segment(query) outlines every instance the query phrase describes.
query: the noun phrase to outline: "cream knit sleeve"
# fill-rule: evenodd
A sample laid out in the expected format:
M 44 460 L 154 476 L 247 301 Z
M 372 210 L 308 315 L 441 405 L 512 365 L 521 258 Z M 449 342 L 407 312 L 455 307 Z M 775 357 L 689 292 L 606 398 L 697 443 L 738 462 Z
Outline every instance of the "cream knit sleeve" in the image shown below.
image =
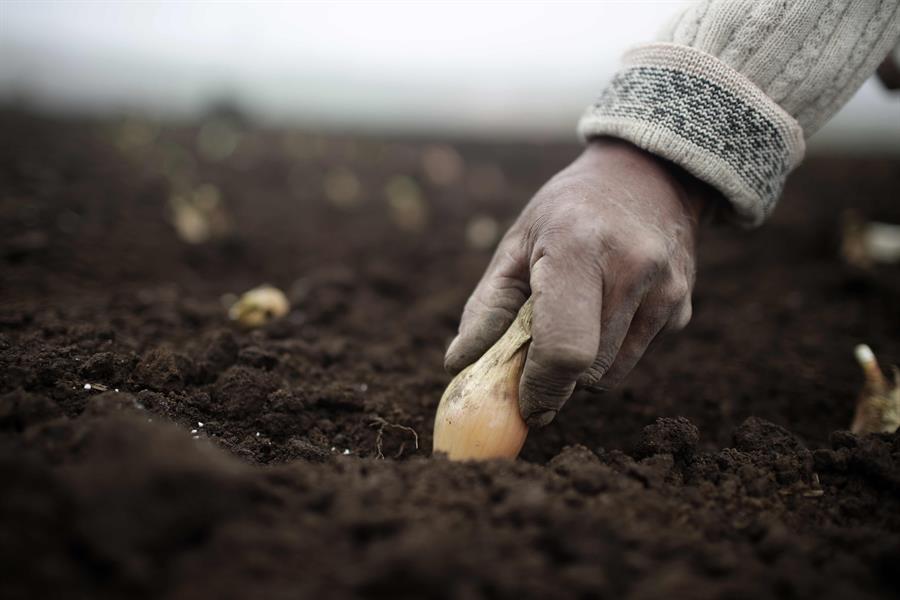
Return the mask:
M 669 23 L 655 43 L 640 46 L 626 54 L 622 68 L 579 123 L 579 134 L 586 139 L 601 135 L 617 136 L 678 164 L 723 193 L 729 199 L 737 221 L 750 225 L 760 224 L 773 209 L 788 173 L 802 161 L 806 138 L 820 128 L 870 76 L 900 38 L 900 0 L 704 0 L 689 7 Z

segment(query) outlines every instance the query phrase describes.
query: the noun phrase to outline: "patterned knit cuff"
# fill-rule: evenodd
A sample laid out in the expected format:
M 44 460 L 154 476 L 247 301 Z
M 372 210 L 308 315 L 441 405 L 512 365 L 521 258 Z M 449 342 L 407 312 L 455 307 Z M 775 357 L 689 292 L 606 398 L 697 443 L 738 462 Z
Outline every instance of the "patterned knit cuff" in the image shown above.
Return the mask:
M 578 125 L 579 134 L 585 139 L 606 134 L 621 138 L 679 165 L 697 177 L 715 187 L 729 199 L 737 222 L 750 226 L 760 224 L 773 209 L 788 174 L 802 159 L 805 147 L 802 129 L 794 119 L 747 78 L 713 56 L 690 47 L 667 43 L 655 43 L 639 47 L 626 54 L 623 67 L 593 106 L 588 109 Z

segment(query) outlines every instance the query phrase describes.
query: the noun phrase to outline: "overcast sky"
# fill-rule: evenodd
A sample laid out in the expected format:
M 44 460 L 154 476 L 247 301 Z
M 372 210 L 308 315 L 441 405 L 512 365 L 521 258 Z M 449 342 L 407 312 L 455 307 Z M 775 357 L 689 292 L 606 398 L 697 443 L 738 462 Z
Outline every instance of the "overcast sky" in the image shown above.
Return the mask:
M 49 107 L 96 111 L 129 109 L 158 114 L 194 114 L 216 98 L 233 97 L 253 113 L 272 121 L 290 120 L 341 128 L 406 129 L 493 136 L 574 138 L 574 122 L 614 71 L 619 55 L 629 46 L 652 39 L 659 27 L 682 3 L 678 1 L 628 2 L 264 2 L 162 1 L 0 0 L 0 96 L 25 98 Z M 900 103 L 871 81 L 821 136 L 827 141 L 860 140 L 900 152 Z

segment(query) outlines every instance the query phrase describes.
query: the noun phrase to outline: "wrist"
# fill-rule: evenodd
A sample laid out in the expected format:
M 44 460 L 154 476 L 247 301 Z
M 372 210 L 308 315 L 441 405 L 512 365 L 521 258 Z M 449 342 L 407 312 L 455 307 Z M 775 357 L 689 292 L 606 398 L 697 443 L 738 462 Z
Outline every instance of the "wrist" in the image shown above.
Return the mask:
M 679 200 L 684 211 L 695 226 L 707 221 L 717 212 L 717 208 L 723 201 L 721 194 L 711 186 L 688 172 L 674 163 L 645 150 L 625 140 L 606 136 L 600 136 L 589 140 L 582 155 L 583 159 L 589 162 L 612 160 L 621 161 L 624 167 L 639 177 L 656 177 L 666 180 Z

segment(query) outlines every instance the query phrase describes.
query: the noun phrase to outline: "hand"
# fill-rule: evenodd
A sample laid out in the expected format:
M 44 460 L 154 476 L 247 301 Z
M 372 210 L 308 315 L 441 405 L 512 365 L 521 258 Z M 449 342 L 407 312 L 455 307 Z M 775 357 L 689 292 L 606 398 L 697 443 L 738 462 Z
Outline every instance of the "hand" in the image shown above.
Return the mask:
M 580 157 L 541 188 L 503 238 L 483 276 L 464 308 L 458 335 L 448 349 L 445 360 L 447 369 L 455 373 L 476 360 L 504 333 L 529 295 L 535 296 L 532 338 L 520 385 L 520 411 L 530 427 L 548 425 L 572 393 L 577 384 L 595 390 L 611 389 L 625 378 L 659 334 L 683 328 L 691 318 L 691 295 L 695 274 L 695 241 L 699 217 L 709 191 L 677 168 L 628 143 L 607 137 L 592 141 Z

